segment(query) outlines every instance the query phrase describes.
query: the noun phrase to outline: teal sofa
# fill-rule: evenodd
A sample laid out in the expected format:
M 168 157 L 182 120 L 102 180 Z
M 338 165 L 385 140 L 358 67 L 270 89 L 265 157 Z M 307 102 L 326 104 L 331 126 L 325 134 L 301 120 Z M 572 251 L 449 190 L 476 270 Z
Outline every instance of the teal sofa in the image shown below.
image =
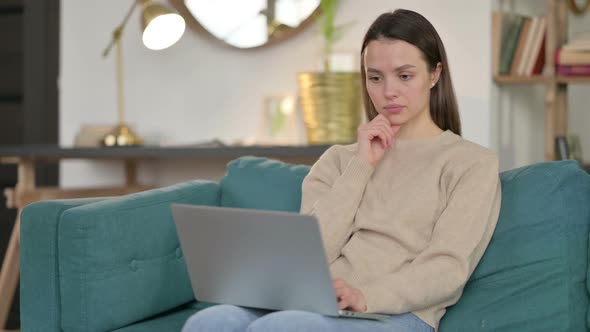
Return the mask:
M 120 197 L 45 201 L 25 207 L 22 216 L 21 241 L 21 327 L 23 332 L 86 331 L 179 331 L 187 317 L 210 304 L 195 302 L 170 211 L 170 203 L 181 203 L 292 211 L 299 210 L 302 180 L 310 169 L 306 166 L 292 165 L 264 158 L 242 157 L 229 163 L 227 175 L 218 183 L 207 181 L 191 181 L 163 188 Z M 467 285 L 460 301 L 450 309 L 441 322 L 440 332 L 460 331 L 586 331 L 590 322 L 588 307 L 589 287 L 588 240 L 590 228 L 590 177 L 573 161 L 541 163 L 501 173 L 503 198 L 499 222 L 489 247 Z

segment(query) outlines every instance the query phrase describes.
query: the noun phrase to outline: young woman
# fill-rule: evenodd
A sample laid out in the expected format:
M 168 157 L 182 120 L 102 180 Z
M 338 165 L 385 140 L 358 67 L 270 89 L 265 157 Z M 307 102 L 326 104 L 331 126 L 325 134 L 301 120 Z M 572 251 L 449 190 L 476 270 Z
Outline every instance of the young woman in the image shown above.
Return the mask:
M 496 224 L 500 207 L 500 187 L 497 158 L 491 151 L 461 138 L 460 120 L 444 46 L 434 27 L 420 14 L 404 9 L 382 15 L 371 25 L 363 40 L 361 66 L 365 107 L 369 123 L 359 126 L 357 143 L 345 146 L 335 145 L 323 154 L 304 181 L 301 213 L 314 215 L 318 218 L 340 309 L 389 314 L 389 320 L 377 321 L 327 317 L 313 313 L 297 311 L 266 312 L 225 305 L 211 307 L 196 314 L 186 323 L 184 331 L 376 331 L 415 332 L 436 330 L 446 308 L 457 302 L 468 279 L 488 245 Z

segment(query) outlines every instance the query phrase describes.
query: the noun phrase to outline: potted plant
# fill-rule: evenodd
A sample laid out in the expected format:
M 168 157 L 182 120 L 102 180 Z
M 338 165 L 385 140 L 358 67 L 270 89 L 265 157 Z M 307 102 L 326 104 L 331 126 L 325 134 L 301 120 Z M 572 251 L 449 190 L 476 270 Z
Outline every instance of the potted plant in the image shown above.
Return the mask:
M 338 0 L 321 0 L 320 4 L 321 8 L 320 26 L 324 44 L 322 54 L 324 71 L 318 72 L 304 72 L 298 73 L 298 81 L 304 122 L 306 127 L 308 144 L 317 144 L 352 143 L 356 138 L 356 131 L 361 119 L 360 84 L 360 72 L 333 72 L 330 63 L 334 43 L 342 34 L 345 25 L 336 26 L 334 22 Z

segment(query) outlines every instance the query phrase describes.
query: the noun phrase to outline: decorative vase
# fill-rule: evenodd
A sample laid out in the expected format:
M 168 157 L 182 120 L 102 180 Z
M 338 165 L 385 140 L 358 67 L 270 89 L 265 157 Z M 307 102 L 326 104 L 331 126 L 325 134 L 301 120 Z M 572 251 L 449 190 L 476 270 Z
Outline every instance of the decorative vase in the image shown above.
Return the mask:
M 322 144 L 351 143 L 356 141 L 358 127 L 361 121 L 360 82 L 360 73 L 356 72 L 306 72 L 298 74 L 298 82 L 301 99 L 301 106 L 309 144 Z

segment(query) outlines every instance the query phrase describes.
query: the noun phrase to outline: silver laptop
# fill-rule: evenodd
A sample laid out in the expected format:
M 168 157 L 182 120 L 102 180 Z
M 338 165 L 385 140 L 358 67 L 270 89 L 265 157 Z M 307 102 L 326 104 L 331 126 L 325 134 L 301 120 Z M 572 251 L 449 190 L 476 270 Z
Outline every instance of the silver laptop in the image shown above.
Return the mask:
M 390 316 L 384 315 L 338 310 L 337 301 L 323 246 L 318 223 L 315 217 L 295 213 L 177 204 L 172 204 L 172 211 L 195 297 L 198 301 L 272 310 L 302 310 L 318 313 L 323 315 L 370 319 L 385 319 Z

